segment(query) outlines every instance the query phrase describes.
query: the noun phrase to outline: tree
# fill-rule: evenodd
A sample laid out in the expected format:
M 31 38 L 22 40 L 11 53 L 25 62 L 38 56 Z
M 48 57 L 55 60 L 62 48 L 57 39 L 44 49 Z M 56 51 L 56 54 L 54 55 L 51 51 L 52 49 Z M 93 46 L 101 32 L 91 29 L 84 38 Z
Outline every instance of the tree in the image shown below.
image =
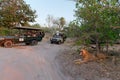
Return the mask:
M 52 27 L 53 23 L 53 16 L 52 15 L 48 15 L 46 19 L 46 21 L 48 25 L 48 27 Z
M 10 28 L 16 26 L 16 24 L 20 24 L 23 25 L 29 22 L 34 22 L 36 17 L 38 16 L 35 15 L 36 11 L 31 9 L 30 5 L 26 4 L 23 0 L 1 0 L 0 3 L 0 25 L 5 27 Z
M 76 20 L 81 23 L 81 29 L 82 33 L 81 38 L 82 36 L 83 41 L 91 42 L 92 39 L 96 44 L 97 50 L 97 52 L 98 54 L 101 48 L 101 44 L 105 42 L 105 43 L 107 47 L 109 43 L 115 41 L 113 40 L 117 39 L 116 34 L 113 28 L 110 28 L 116 26 L 120 26 L 120 12 L 119 14 L 120 10 L 120 6 L 118 1 L 116 0 L 75 0 L 76 2 L 76 10 L 75 12 Z
M 60 28 L 58 29 L 62 28 L 60 26 L 60 19 L 58 18 L 54 18 L 53 20 L 53 24 L 54 26 Z
M 59 29 L 62 29 L 66 23 L 65 18 L 63 17 L 58 18 L 54 19 L 56 18 L 53 19 L 53 24 L 58 26 Z
M 34 24 L 30 27 L 38 28 L 42 27 L 39 25 L 41 24 L 35 23 L 37 24 Z
M 73 20 L 75 21 L 71 21 L 68 26 L 67 28 L 66 26 L 66 33 L 68 37 L 80 37 L 81 31 L 80 32 L 80 27 L 77 22 L 78 21 Z
M 61 28 L 63 28 L 66 23 L 65 19 L 66 18 L 62 17 L 59 19 L 60 21 Z

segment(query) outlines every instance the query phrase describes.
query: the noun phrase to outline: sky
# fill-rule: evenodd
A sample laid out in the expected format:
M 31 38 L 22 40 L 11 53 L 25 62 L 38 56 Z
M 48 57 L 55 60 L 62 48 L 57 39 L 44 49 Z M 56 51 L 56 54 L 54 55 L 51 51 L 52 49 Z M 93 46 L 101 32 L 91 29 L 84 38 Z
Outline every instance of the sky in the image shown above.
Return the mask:
M 62 17 L 66 18 L 64 19 L 69 22 L 70 21 L 74 20 L 74 15 L 75 3 L 73 1 L 69 0 L 23 0 L 27 3 L 25 4 L 30 4 L 30 7 L 34 10 L 36 10 L 37 17 L 38 16 L 36 20 L 37 22 L 35 23 L 40 23 L 38 24 L 42 25 L 46 24 L 46 19 L 48 15 L 51 15 L 56 18 Z

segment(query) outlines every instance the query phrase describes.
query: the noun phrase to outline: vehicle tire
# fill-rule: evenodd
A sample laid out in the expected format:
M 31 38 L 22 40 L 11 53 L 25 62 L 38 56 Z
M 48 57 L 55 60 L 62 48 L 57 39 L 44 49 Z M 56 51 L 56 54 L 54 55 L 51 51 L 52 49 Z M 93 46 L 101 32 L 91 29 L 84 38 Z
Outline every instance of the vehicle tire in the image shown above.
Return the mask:
M 58 44 L 61 44 L 61 41 L 58 41 Z
M 38 41 L 36 40 L 32 40 L 31 45 L 37 45 L 38 43 Z
M 51 44 L 54 44 L 52 43 L 54 42 L 50 41 Z
M 26 45 L 30 45 L 30 43 L 25 43 Z
M 13 42 L 9 40 L 4 42 L 4 47 L 7 48 L 11 48 L 13 46 Z

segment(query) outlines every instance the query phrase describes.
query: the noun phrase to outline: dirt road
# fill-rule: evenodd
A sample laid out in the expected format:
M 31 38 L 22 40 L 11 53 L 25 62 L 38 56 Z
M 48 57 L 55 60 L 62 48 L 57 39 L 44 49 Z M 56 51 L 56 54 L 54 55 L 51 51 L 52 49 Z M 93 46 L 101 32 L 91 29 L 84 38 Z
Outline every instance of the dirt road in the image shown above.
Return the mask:
M 63 47 L 62 45 L 58 45 L 50 44 L 46 42 L 40 42 L 39 45 L 35 46 L 22 46 L 10 48 L 4 48 L 0 47 L 0 80 L 71 80 L 69 76 L 66 76 L 62 73 L 61 72 L 58 65 L 55 60 L 56 55 L 61 51 L 65 49 Z

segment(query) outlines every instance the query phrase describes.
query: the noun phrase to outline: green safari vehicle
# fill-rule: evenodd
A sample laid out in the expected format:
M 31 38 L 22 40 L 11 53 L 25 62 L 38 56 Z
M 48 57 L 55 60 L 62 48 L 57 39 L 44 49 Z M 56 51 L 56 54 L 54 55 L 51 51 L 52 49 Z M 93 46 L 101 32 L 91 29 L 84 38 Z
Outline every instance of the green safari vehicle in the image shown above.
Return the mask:
M 25 43 L 27 45 L 37 45 L 38 43 L 38 42 L 42 41 L 42 39 L 45 35 L 44 31 L 39 28 L 25 27 L 14 27 L 13 30 L 14 28 L 17 32 L 13 35 L 15 36 L 0 36 L 0 46 L 6 47 L 9 48 L 13 46 L 15 44 L 21 43 Z

